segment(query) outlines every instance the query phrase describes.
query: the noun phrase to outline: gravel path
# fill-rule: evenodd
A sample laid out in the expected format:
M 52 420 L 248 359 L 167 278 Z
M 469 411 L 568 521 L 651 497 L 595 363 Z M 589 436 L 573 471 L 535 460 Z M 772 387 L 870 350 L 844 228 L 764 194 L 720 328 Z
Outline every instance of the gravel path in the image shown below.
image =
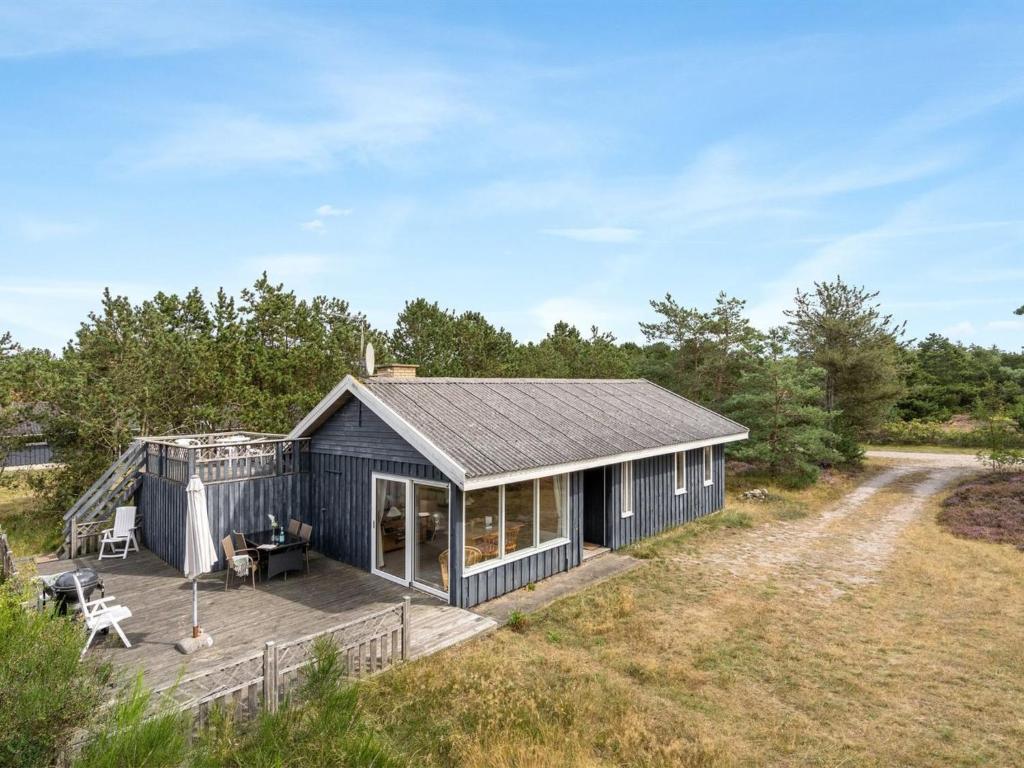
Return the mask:
M 869 452 L 871 457 L 887 459 L 892 465 L 866 481 L 821 514 L 795 521 L 782 521 L 731 537 L 713 550 L 674 558 L 685 566 L 711 569 L 726 578 L 771 580 L 820 597 L 828 602 L 859 586 L 871 583 L 890 560 L 904 530 L 921 512 L 929 498 L 980 466 L 973 455 L 881 452 Z

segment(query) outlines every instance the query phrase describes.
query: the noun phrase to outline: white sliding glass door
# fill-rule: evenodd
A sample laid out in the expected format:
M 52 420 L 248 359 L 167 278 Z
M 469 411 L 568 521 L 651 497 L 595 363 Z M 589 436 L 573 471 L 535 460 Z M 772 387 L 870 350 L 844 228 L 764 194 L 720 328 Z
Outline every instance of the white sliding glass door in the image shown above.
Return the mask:
M 372 571 L 376 574 L 405 585 L 414 587 L 447 599 L 447 565 L 450 514 L 449 505 L 449 488 L 448 484 L 374 473 L 373 478 L 372 531 Z

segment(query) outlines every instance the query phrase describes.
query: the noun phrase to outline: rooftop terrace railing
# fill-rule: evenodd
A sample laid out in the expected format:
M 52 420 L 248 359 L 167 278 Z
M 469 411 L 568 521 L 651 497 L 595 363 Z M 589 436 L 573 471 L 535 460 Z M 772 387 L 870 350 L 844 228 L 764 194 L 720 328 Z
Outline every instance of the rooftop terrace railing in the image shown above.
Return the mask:
M 193 473 L 206 484 L 300 473 L 309 471 L 309 440 L 259 435 L 252 433 L 232 433 L 228 435 L 208 435 L 153 439 L 146 438 L 146 473 L 186 485 Z M 239 438 L 233 441 L 228 439 L 235 436 Z

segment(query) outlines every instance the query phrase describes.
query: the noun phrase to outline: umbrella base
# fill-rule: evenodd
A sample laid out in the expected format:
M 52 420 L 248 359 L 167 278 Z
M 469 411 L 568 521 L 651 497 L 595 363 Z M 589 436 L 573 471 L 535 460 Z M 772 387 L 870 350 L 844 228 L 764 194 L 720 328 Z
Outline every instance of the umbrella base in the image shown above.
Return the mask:
M 175 645 L 175 649 L 181 653 L 188 655 L 205 648 L 212 647 L 213 643 L 213 639 L 211 635 L 202 632 L 198 637 L 189 637 L 178 641 Z

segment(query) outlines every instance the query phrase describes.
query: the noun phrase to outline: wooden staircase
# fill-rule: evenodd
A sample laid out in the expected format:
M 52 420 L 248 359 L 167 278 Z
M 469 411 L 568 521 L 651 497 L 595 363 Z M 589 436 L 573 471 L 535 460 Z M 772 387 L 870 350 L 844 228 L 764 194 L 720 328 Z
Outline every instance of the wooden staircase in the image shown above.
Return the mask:
M 73 558 L 97 545 L 99 534 L 103 527 L 108 527 L 117 506 L 131 504 L 141 484 L 146 457 L 146 446 L 144 442 L 136 440 L 110 465 L 100 477 L 75 503 L 64 515 L 64 541 L 56 554 L 60 558 Z

